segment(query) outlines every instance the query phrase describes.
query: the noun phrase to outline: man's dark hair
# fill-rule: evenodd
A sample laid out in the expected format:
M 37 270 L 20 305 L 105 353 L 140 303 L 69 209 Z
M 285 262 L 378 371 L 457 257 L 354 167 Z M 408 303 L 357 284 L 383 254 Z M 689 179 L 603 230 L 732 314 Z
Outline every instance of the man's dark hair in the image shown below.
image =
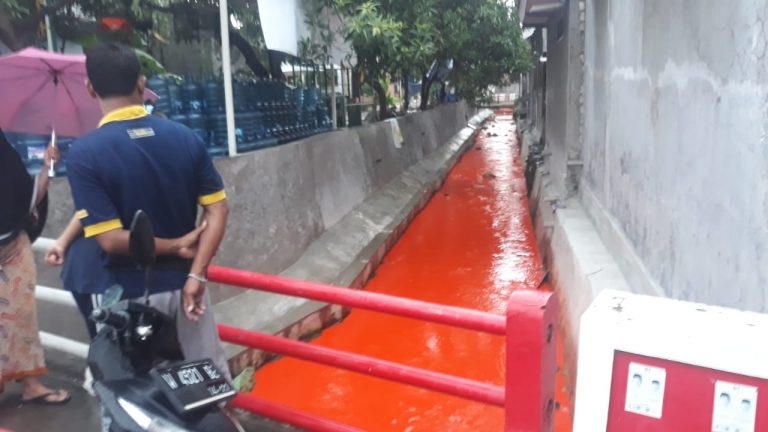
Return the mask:
M 88 77 L 96 93 L 102 98 L 121 96 L 127 96 L 133 93 L 141 73 L 141 65 L 133 49 L 122 45 L 111 43 L 102 43 L 89 49 L 86 54 L 86 68 Z

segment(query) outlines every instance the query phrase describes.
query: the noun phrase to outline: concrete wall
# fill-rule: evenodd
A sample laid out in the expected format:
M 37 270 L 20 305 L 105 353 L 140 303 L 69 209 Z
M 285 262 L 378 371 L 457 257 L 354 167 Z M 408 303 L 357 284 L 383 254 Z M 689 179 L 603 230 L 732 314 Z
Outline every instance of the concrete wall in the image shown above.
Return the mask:
M 428 111 L 413 114 L 397 119 L 403 138 L 402 147 L 396 148 L 390 125 L 385 122 L 318 135 L 297 142 L 215 161 L 224 179 L 231 208 L 228 230 L 216 260 L 218 264 L 270 273 L 280 273 L 296 261 L 313 241 L 377 190 L 445 143 L 466 124 L 475 111 L 462 103 L 444 105 Z M 65 179 L 56 179 L 51 188 L 52 204 L 44 237 L 56 237 L 73 213 L 69 189 Z M 40 285 L 59 286 L 58 270 L 40 265 Z M 214 301 L 220 301 L 241 291 L 235 288 L 214 289 Z
M 520 101 L 523 105 L 527 117 L 526 120 L 530 129 L 535 129 L 539 136 L 544 128 L 544 108 L 546 76 L 546 62 L 541 62 L 537 60 L 546 52 L 544 33 L 544 29 L 537 28 L 528 40 L 531 45 L 534 62 L 534 69 L 521 77 L 521 88 L 522 92 Z
M 580 97 L 583 79 L 582 55 L 583 51 L 582 33 L 579 0 L 570 0 L 560 12 L 551 18 L 547 27 L 546 102 L 545 140 L 547 163 L 554 187 L 563 198 L 574 195 L 577 189 L 581 164 L 581 143 L 580 134 L 581 122 Z
M 765 56 L 768 45 L 765 23 L 768 18 L 768 3 L 755 1 L 633 0 L 588 0 L 587 5 L 585 92 L 584 175 L 582 186 L 585 205 L 628 278 L 633 289 L 659 287 L 664 294 L 676 298 L 745 309 L 768 312 L 768 147 L 765 142 L 768 131 L 768 66 Z

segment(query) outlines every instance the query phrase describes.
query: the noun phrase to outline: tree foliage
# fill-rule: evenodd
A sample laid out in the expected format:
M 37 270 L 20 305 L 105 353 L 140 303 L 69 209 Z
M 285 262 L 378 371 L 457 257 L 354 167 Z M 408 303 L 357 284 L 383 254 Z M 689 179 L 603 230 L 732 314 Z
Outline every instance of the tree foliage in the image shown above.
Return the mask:
M 102 40 L 116 41 L 135 47 L 143 64 L 150 71 L 162 71 L 162 66 L 152 57 L 159 47 L 171 41 L 182 42 L 200 40 L 209 33 L 218 38 L 220 34 L 219 6 L 216 0 L 47 0 L 49 6 L 41 7 L 39 0 L 0 0 L 0 41 L 15 51 L 29 45 L 42 45 L 45 39 L 44 35 L 40 30 L 42 21 L 47 11 L 52 17 L 52 28 L 62 39 L 75 42 L 86 48 Z M 257 8 L 254 2 L 246 0 L 231 0 L 229 4 L 232 21 L 238 23 L 238 28 L 230 27 L 230 41 L 243 55 L 248 66 L 257 76 L 268 76 L 270 72 L 263 66 L 267 61 L 267 52 L 263 37 Z M 99 28 L 99 20 L 106 17 L 115 17 L 125 20 L 129 25 L 130 31 L 105 31 Z
M 445 40 L 439 58 L 450 58 L 454 60 L 454 68 L 450 76 L 451 83 L 465 99 L 478 101 L 488 98 L 488 86 L 506 84 L 522 72 L 529 70 L 532 66 L 532 59 L 529 44 L 523 39 L 517 11 L 498 1 L 492 0 L 472 0 L 468 1 L 446 1 L 452 7 L 444 7 L 441 17 Z
M 328 16 L 329 12 L 342 16 L 345 24 L 340 30 L 344 38 L 351 43 L 357 57 L 357 66 L 377 93 L 384 89 L 377 89 L 384 78 L 418 77 L 422 79 L 422 109 L 427 109 L 432 87 L 438 80 L 428 73 L 433 62 L 439 67 L 452 61 L 453 69 L 446 78 L 466 100 L 479 101 L 487 97 L 489 86 L 502 84 L 532 66 L 529 46 L 523 38 L 516 11 L 500 0 L 305 0 L 305 7 L 316 11 L 307 23 L 319 36 L 303 42 L 307 53 L 322 51 L 333 37 L 326 22 L 317 17 Z M 379 102 L 382 113 L 386 108 Z M 379 101 L 387 99 L 381 94 Z
M 466 100 L 479 101 L 488 96 L 488 86 L 503 84 L 532 66 L 529 46 L 523 38 L 516 10 L 500 0 L 302 0 L 311 36 L 300 41 L 300 54 L 324 64 L 329 62 L 332 44 L 338 38 L 348 41 L 355 53 L 355 73 L 375 91 L 383 118 L 388 112 L 386 82 L 414 77 L 422 80 L 422 109 L 427 109 L 433 85 L 447 82 Z M 150 59 L 154 48 L 169 39 L 184 40 L 199 38 L 201 29 L 218 34 L 218 0 L 47 0 L 48 7 L 35 0 L 0 0 L 0 40 L 13 49 L 41 40 L 40 23 L 46 12 L 55 13 L 54 26 L 60 35 L 85 45 L 95 41 L 96 19 L 107 16 L 116 16 L 126 18 L 136 31 L 113 36 L 126 38 L 125 42 L 146 51 Z M 230 40 L 243 53 L 249 67 L 259 76 L 266 75 L 267 50 L 263 42 L 257 8 L 253 0 L 230 0 L 232 17 L 240 26 L 230 28 Z M 431 65 L 444 66 L 450 61 L 454 67 L 447 76 L 428 74 Z M 336 18 L 343 24 L 331 29 L 330 18 Z M 92 27 L 84 26 L 83 20 L 90 20 Z

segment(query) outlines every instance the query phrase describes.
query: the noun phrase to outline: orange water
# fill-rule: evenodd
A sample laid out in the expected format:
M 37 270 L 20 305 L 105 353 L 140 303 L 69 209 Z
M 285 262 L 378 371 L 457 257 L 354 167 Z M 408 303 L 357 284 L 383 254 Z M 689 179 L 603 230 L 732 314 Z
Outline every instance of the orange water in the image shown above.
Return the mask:
M 525 182 L 512 117 L 500 111 L 478 134 L 474 144 L 450 173 L 442 188 L 412 223 L 399 241 L 388 254 L 365 289 L 372 291 L 502 314 L 512 287 L 520 283 L 535 283 L 542 275 L 542 267 L 528 211 Z M 503 409 L 294 359 L 285 358 L 266 366 L 257 373 L 254 394 L 370 431 L 501 431 L 503 426 Z M 499 337 L 365 311 L 353 311 L 344 322 L 325 331 L 313 343 L 477 380 L 504 385 L 504 339 Z M 559 430 L 570 430 L 567 397 L 560 395 Z

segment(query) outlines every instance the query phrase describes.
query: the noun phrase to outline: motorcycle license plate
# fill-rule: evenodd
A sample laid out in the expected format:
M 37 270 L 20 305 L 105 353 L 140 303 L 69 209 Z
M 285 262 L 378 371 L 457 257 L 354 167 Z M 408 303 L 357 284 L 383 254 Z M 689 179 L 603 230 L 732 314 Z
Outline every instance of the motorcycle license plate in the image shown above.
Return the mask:
M 230 383 L 216 367 L 210 359 L 175 364 L 167 367 L 150 370 L 150 375 L 166 396 L 179 412 L 187 412 L 210 406 L 233 398 L 236 392 Z

